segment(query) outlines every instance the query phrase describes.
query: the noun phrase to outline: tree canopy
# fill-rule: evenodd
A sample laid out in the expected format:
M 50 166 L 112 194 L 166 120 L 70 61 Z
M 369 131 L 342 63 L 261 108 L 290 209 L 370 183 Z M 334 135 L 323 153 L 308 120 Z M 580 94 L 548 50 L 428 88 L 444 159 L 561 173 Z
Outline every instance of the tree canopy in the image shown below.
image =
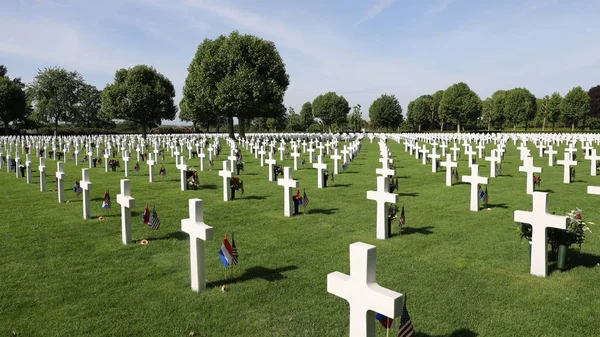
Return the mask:
M 85 84 L 83 79 L 80 74 L 75 71 L 67 71 L 66 69 L 58 67 L 41 69 L 29 87 L 29 92 L 35 108 L 34 114 L 38 121 L 51 124 L 54 126 L 56 132 L 60 122 L 69 122 L 73 120 L 77 112 L 77 106 L 80 101 L 81 92 Z
M 320 118 L 324 126 L 330 128 L 334 124 L 340 124 L 345 123 L 346 117 L 350 110 L 349 102 L 341 95 L 338 96 L 335 92 L 328 92 L 328 93 L 317 96 L 312 103 L 312 111 L 315 117 Z
M 522 88 L 515 88 L 508 91 L 504 102 L 504 114 L 509 122 L 516 128 L 517 125 L 524 122 L 526 130 L 529 122 L 529 121 L 533 119 L 537 111 L 537 101 L 535 96 L 526 89 Z
M 375 99 L 369 108 L 369 117 L 374 127 L 379 128 L 396 128 L 403 122 L 402 108 L 398 100 L 395 95 L 382 94 L 379 98 Z
M 431 120 L 431 114 L 433 102 L 433 97 L 429 95 L 423 95 L 414 100 L 409 103 L 407 113 L 407 120 L 412 129 L 420 132 L 424 126 L 428 124 Z
M 348 118 L 348 123 L 352 131 L 353 131 L 357 132 L 361 130 L 364 124 L 364 120 L 363 120 L 361 108 L 362 108 L 360 104 L 358 104 L 352 108 L 352 112 Z
M 460 82 L 450 86 L 446 89 L 440 102 L 438 114 L 441 119 L 449 123 L 454 123 L 457 127 L 458 130 L 467 123 L 476 121 L 481 114 L 481 100 L 477 94 L 471 90 L 467 84 L 462 82 Z
M 289 77 L 285 70 L 285 66 L 273 42 L 267 41 L 252 35 L 242 35 L 235 31 L 228 36 L 221 36 L 214 40 L 206 39 L 200 44 L 190 65 L 183 92 L 189 111 L 194 114 L 214 114 L 227 117 L 230 137 L 234 137 L 233 127 L 234 117 L 238 118 L 240 129 L 240 135 L 244 137 L 246 120 L 258 117 L 268 117 L 277 118 L 281 116 L 281 107 L 283 103 L 283 98 L 289 84 Z
M 5 128 L 5 134 L 9 135 L 9 123 L 25 119 L 28 111 L 26 97 L 24 89 L 25 87 L 19 78 L 14 78 L 12 81 L 7 75 L 7 70 L 5 66 L 0 65 L 0 116 Z
M 314 117 L 312 109 L 312 105 L 311 102 L 305 102 L 302 106 L 301 108 L 300 115 L 304 128 L 307 129 L 313 124 L 314 124 Z
M 106 118 L 131 121 L 140 125 L 144 139 L 150 126 L 161 124 L 161 119 L 173 120 L 178 110 L 174 103 L 175 91 L 173 85 L 169 79 L 150 66 L 144 65 L 138 65 L 132 68 L 117 70 L 112 84 L 108 84 L 102 92 L 101 99 L 102 104 L 101 115 Z
M 566 125 L 570 124 L 572 130 L 579 125 L 584 128 L 584 120 L 590 109 L 590 98 L 587 92 L 586 92 L 579 86 L 570 90 L 565 96 L 561 104 L 561 112 Z

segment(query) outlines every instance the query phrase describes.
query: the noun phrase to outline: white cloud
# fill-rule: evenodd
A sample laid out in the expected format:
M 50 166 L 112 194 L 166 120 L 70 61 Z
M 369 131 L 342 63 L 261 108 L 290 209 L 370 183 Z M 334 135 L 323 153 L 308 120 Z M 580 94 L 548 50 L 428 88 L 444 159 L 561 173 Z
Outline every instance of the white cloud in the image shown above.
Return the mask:
M 364 16 L 361 20 L 359 20 L 358 24 L 365 22 L 372 19 L 376 17 L 381 13 L 387 8 L 391 6 L 396 0 L 379 0 L 376 4 L 372 5 L 366 12 Z

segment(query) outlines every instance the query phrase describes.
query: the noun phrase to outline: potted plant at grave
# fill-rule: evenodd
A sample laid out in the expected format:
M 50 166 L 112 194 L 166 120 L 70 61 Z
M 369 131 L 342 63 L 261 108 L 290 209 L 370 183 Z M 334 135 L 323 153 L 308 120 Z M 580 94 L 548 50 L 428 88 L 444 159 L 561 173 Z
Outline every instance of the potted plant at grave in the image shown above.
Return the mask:
M 231 198 L 233 201 L 235 198 L 235 192 L 241 190 L 242 196 L 244 193 L 243 183 L 240 179 L 240 178 L 235 177 L 230 180 Z
M 242 171 L 244 171 L 244 162 L 240 160 L 236 162 L 237 175 L 241 174 L 240 173 L 240 169 Z
M 283 174 L 283 171 L 281 166 L 279 165 L 274 165 L 273 171 L 274 170 L 275 179 L 277 179 L 278 175 Z
M 193 169 L 191 169 L 189 176 L 187 179 L 187 185 L 188 189 L 190 189 L 197 190 L 199 186 L 199 180 L 197 174 L 197 170 Z
M 112 167 L 111 168 L 113 172 L 117 170 L 116 169 L 118 166 L 120 169 L 120 165 L 119 161 L 112 159 L 107 163 Z
M 393 220 L 397 217 L 399 209 L 397 204 L 389 204 L 388 207 L 388 213 L 387 220 L 388 232 L 391 237 L 392 230 L 392 226 Z
M 329 178 L 330 172 L 328 170 L 324 170 L 323 173 L 323 182 L 325 189 L 327 186 L 327 182 Z
M 566 230 L 551 228 L 548 229 L 548 243 L 551 243 L 552 251 L 557 257 L 557 268 L 560 270 L 564 270 L 566 265 L 566 261 L 568 249 L 571 245 L 577 244 L 581 250 L 581 245 L 585 239 L 585 232 L 587 231 L 591 232 L 587 224 L 582 217 L 582 212 L 579 208 L 566 213 L 567 217 L 567 226 Z

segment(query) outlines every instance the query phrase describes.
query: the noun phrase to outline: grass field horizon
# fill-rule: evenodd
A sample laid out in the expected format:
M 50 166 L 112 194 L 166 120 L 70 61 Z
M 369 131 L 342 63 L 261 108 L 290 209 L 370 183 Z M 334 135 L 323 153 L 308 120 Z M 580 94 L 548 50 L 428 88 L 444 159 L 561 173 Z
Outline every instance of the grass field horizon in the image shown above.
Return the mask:
M 175 159 L 166 154 L 167 175 L 163 180 L 155 166 L 155 183 L 148 183 L 148 166 L 140 161 L 141 172 L 130 171 L 131 194 L 137 201 L 132 213 L 134 245 L 121 245 L 120 205 L 115 202 L 123 169 L 105 173 L 103 165 L 91 169 L 92 193 L 92 220 L 83 220 L 81 199 L 71 189 L 87 164 L 77 166 L 69 159 L 65 166 L 65 194 L 70 203 L 58 204 L 54 185 L 55 161 L 47 158 L 47 192 L 40 193 L 38 184 L 29 185 L 2 169 L 0 177 L 0 335 L 39 336 L 187 336 L 192 330 L 198 336 L 348 336 L 349 307 L 345 300 L 327 293 L 327 274 L 336 271 L 349 274 L 349 244 L 360 241 L 377 246 L 377 281 L 381 286 L 407 295 L 407 304 L 417 336 L 587 336 L 600 329 L 596 314 L 600 301 L 595 288 L 600 275 L 600 242 L 597 225 L 593 225 L 581 249 L 570 249 L 567 272 L 557 272 L 551 265 L 548 279 L 530 276 L 527 242 L 519 238 L 513 216 L 514 210 L 531 210 L 533 198 L 525 193 L 525 174 L 517 171 L 521 163 L 513 141 L 508 142 L 502 174 L 488 184 L 490 211 L 469 212 L 469 184 L 445 187 L 445 172 L 431 173 L 431 168 L 404 151 L 404 146 L 389 139 L 388 144 L 398 167 L 400 203 L 406 209 L 406 226 L 399 231 L 396 219 L 390 240 L 376 240 L 376 202 L 366 199 L 366 191 L 376 189 L 376 168 L 380 166 L 378 144 L 365 139 L 357 159 L 325 189 L 316 189 L 316 172 L 307 161 L 307 167 L 292 173 L 310 198 L 308 213 L 290 218 L 283 217 L 283 188 L 268 180 L 268 172 L 249 151 L 243 150 L 246 171 L 241 173 L 246 193 L 229 202 L 222 202 L 221 156 L 212 171 L 199 172 L 200 190 L 180 191 Z M 538 158 L 538 150 L 530 144 L 536 166 L 543 166 L 541 190 L 549 192 L 549 211 L 559 214 L 581 207 L 585 221 L 600 222 L 599 196 L 585 194 L 588 185 L 600 185 L 600 177 L 590 177 L 590 162 L 583 160 L 583 150 L 578 149 L 577 179 L 571 184 L 562 183 L 563 166 L 547 167 L 547 158 Z M 214 237 L 205 247 L 208 290 L 198 295 L 190 290 L 189 236 L 181 231 L 181 219 L 188 217 L 188 199 L 204 199 L 204 221 L 214 228 Z M 224 270 L 217 254 L 224 235 L 234 233 L 241 261 L 225 282 Z M 150 231 L 148 246 L 138 244 L 147 231 L 140 218 L 145 205 L 155 206 L 162 223 L 159 231 Z M 105 190 L 110 190 L 113 206 L 109 216 L 100 208 Z M 460 159 L 459 175 L 470 175 L 464 154 Z M 480 175 L 489 176 L 489 162 L 479 159 Z M 38 181 L 38 159 L 33 155 L 34 181 Z M 377 323 L 377 336 L 385 336 L 385 330 Z M 190 166 L 198 167 L 198 159 L 187 159 Z M 292 158 L 283 161 L 283 166 L 293 166 Z M 230 290 L 224 293 L 219 288 L 226 283 Z M 223 155 L 230 151 L 223 141 Z

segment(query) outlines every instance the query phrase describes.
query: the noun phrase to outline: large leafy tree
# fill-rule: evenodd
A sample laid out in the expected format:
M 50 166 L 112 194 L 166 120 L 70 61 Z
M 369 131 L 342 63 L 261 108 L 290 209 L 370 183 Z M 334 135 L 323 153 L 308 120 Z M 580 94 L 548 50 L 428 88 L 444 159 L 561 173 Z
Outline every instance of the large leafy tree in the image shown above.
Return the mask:
M 369 117 L 372 123 L 375 128 L 396 128 L 403 122 L 402 108 L 397 98 L 393 95 L 382 94 L 379 98 L 375 99 L 369 108 Z
M 574 130 L 575 126 L 579 125 L 584 128 L 584 122 L 590 111 L 590 98 L 587 92 L 586 92 L 579 86 L 573 88 L 567 93 L 562 101 L 561 110 L 566 125 L 571 125 L 571 129 Z
M 67 71 L 66 69 L 58 67 L 53 67 L 38 71 L 38 73 L 28 89 L 35 108 L 34 112 L 37 120 L 54 126 L 56 133 L 60 122 L 69 122 L 73 120 L 77 112 L 77 108 L 81 97 L 81 92 L 85 85 L 82 76 L 75 71 Z
M 596 128 L 600 123 L 600 85 L 593 87 L 588 91 L 588 94 L 590 98 L 590 111 L 589 115 L 590 119 L 594 119 Z M 592 128 L 593 127 L 590 123 L 590 127 Z
M 491 124 L 493 128 L 498 129 L 502 129 L 506 121 L 505 108 L 505 104 L 507 93 L 507 91 L 503 90 L 498 90 L 492 94 L 491 98 L 492 102 L 491 113 Z
M 412 129 L 420 132 L 430 121 L 430 112 L 432 109 L 433 101 L 433 97 L 429 95 L 423 95 L 414 100 L 409 103 L 407 113 L 407 120 Z
M 361 106 L 362 105 L 358 104 L 352 108 L 352 112 L 348 118 L 348 122 L 350 127 L 353 131 L 357 132 L 361 130 L 364 124 L 363 118 L 362 115 Z
M 444 90 L 437 90 L 432 96 L 431 94 L 432 102 L 430 109 L 431 107 L 431 112 L 430 127 L 433 128 L 437 128 L 438 125 L 442 131 L 444 126 L 444 121 L 440 119 L 439 112 L 439 107 L 442 97 L 443 99 Z
M 312 108 L 312 103 L 310 102 L 305 102 L 302 106 L 301 108 L 300 115 L 304 128 L 307 129 L 313 124 L 315 123 Z
M 491 129 L 492 122 L 493 116 L 493 101 L 491 97 L 489 97 L 482 101 L 482 113 L 483 121 L 488 124 L 487 125 L 487 130 L 490 131 Z
M 0 118 L 4 125 L 6 136 L 9 132 L 9 125 L 11 122 L 24 121 L 26 118 L 29 111 L 25 91 L 25 85 L 21 82 L 20 78 L 15 78 L 11 80 L 7 75 L 7 70 L 5 66 L 0 65 Z
M 481 115 L 481 100 L 477 94 L 469 88 L 468 84 L 461 82 L 454 84 L 445 90 L 440 104 L 438 113 L 441 119 L 447 122 L 454 123 L 460 132 L 461 126 L 471 123 L 474 124 Z
M 207 133 L 211 126 L 219 127 L 226 124 L 225 118 L 220 116 L 214 111 L 207 110 L 201 111 L 198 106 L 193 106 L 188 103 L 188 97 L 183 97 L 179 105 L 180 110 L 179 113 L 179 118 L 184 121 L 192 122 L 195 130 L 197 126 L 206 127 Z
M 173 120 L 177 112 L 177 107 L 174 103 L 175 91 L 173 85 L 169 79 L 150 66 L 144 65 L 138 65 L 132 68 L 117 70 L 113 84 L 108 84 L 102 92 L 101 99 L 102 103 L 101 114 L 106 119 L 118 119 L 130 121 L 140 125 L 144 139 L 150 126 L 160 125 L 162 119 Z
M 518 124 L 523 123 L 525 124 L 525 130 L 527 130 L 528 124 L 535 116 L 537 109 L 537 98 L 525 88 L 514 88 L 507 92 L 504 104 L 504 113 L 508 120 L 513 126 L 515 129 Z
M 295 132 L 301 131 L 305 130 L 305 129 L 301 116 L 294 111 L 296 110 L 292 107 L 289 107 L 288 110 L 289 116 L 288 120 L 289 126 L 289 130 Z
M 84 84 L 80 93 L 80 100 L 76 106 L 75 113 L 73 117 L 73 122 L 77 125 L 84 126 L 88 128 L 95 127 L 100 127 L 108 125 L 110 121 L 106 118 L 102 118 L 99 113 L 101 108 L 101 91 L 94 86 L 89 84 Z
M 199 45 L 194 58 L 188 68 L 188 72 L 183 93 L 191 110 L 197 113 L 214 113 L 227 118 L 229 133 L 230 137 L 234 137 L 233 127 L 234 117 L 238 118 L 240 135 L 244 138 L 246 121 L 258 117 L 280 118 L 284 95 L 289 83 L 289 77 L 286 72 L 284 63 L 273 42 L 267 41 L 252 35 L 242 35 L 235 31 L 228 36 L 221 36 L 214 40 L 206 39 Z
M 550 97 L 548 101 L 548 112 L 547 121 L 552 123 L 552 131 L 554 131 L 556 122 L 558 121 L 561 115 L 562 97 L 558 92 L 554 92 Z
M 334 124 L 343 124 L 350 109 L 348 101 L 344 97 L 333 92 L 328 92 L 328 93 L 317 96 L 312 103 L 312 111 L 315 117 L 320 118 L 324 126 L 330 128 Z

